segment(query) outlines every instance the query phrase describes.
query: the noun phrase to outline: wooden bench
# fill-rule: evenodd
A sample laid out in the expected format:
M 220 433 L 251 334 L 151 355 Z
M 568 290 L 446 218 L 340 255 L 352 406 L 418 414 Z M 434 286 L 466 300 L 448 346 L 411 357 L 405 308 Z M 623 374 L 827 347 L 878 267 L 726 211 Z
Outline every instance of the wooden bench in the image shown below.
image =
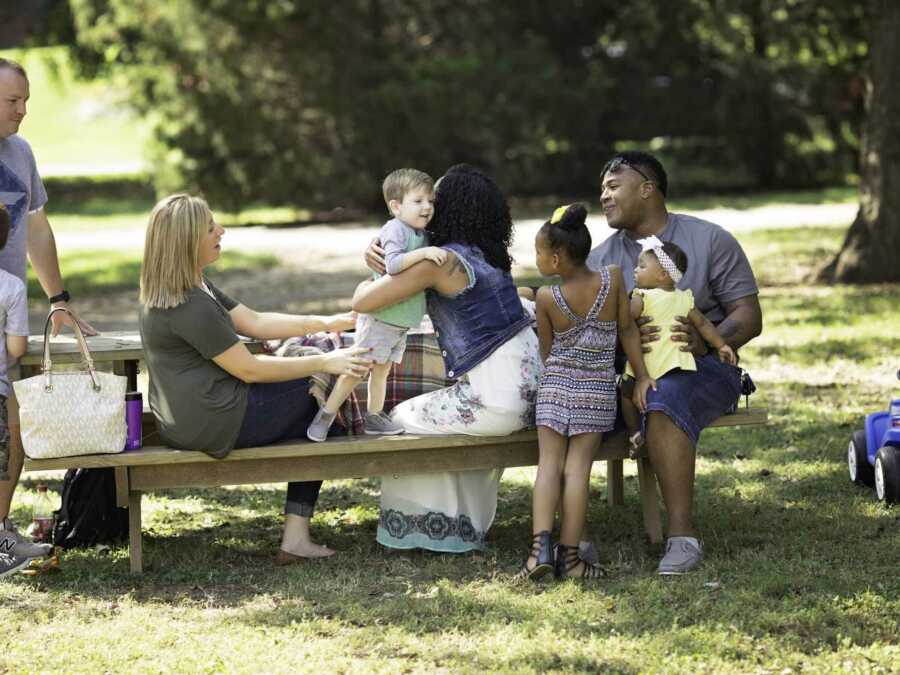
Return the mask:
M 118 503 L 129 508 L 130 569 L 135 573 L 142 572 L 141 499 L 143 492 L 166 488 L 203 487 L 310 480 L 371 477 L 387 475 L 536 465 L 538 460 L 537 436 L 533 429 L 502 437 L 444 436 L 352 437 L 330 439 L 323 443 L 301 442 L 236 450 L 223 460 L 216 460 L 198 452 L 151 446 L 115 455 L 93 455 L 43 460 L 25 459 L 24 471 L 111 467 L 115 470 Z M 137 366 L 142 354 L 139 338 L 132 334 L 112 334 L 89 339 L 92 355 L 96 363 L 112 362 L 115 371 L 129 376 L 131 388 L 136 388 Z M 662 542 L 662 524 L 655 478 L 648 458 L 636 459 L 645 528 L 652 542 Z M 616 434 L 605 440 L 595 457 L 607 463 L 608 502 L 617 506 L 623 503 L 623 462 L 627 457 L 625 434 Z M 761 425 L 767 422 L 767 410 L 760 408 L 746 408 L 715 421 L 711 426 Z M 40 362 L 39 337 L 29 339 L 28 355 L 23 358 L 23 370 L 32 371 Z M 79 358 L 63 339 L 53 350 L 54 363 L 77 362 Z

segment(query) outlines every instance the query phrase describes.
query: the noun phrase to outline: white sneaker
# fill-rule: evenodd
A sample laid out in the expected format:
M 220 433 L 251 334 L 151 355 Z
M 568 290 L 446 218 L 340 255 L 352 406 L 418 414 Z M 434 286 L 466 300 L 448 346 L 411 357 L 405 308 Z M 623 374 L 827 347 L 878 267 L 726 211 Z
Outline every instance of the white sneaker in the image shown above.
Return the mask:
M 680 536 L 676 537 L 670 537 L 667 541 L 666 553 L 659 563 L 657 574 L 665 576 L 685 574 L 699 564 L 702 560 L 702 546 L 696 538 Z
M 52 552 L 52 544 L 39 544 L 30 541 L 19 532 L 8 517 L 0 523 L 0 553 L 20 558 L 25 558 L 27 559 L 46 556 Z

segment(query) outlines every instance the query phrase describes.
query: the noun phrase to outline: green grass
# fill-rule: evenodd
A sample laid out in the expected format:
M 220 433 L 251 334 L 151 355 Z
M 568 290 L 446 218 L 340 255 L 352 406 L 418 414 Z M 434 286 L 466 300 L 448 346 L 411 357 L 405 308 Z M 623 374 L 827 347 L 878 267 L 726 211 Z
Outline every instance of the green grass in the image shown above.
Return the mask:
M 857 186 L 836 186 L 819 189 L 770 192 L 709 194 L 684 197 L 676 197 L 666 201 L 671 211 L 723 208 L 745 210 L 776 205 L 791 204 L 808 205 L 849 203 L 858 201 L 858 191 Z
M 881 506 L 871 492 L 848 483 L 843 460 L 847 441 L 867 412 L 883 409 L 897 385 L 900 286 L 853 287 L 808 285 L 801 274 L 825 262 L 840 240 L 839 230 L 794 229 L 787 231 L 757 231 L 739 236 L 762 280 L 765 333 L 744 350 L 743 359 L 760 386 L 753 403 L 770 408 L 770 424 L 763 428 L 709 430 L 702 437 L 698 467 L 696 511 L 708 553 L 704 565 L 688 577 L 666 581 L 653 574 L 660 550 L 645 543 L 633 467 L 626 467 L 626 507 L 607 506 L 602 469 L 595 469 L 589 519 L 610 575 L 594 587 L 571 582 L 518 586 L 508 580 L 521 561 L 529 536 L 532 469 L 509 470 L 504 479 L 489 553 L 471 556 L 418 555 L 411 558 L 388 556 L 374 543 L 378 487 L 376 480 L 326 482 L 314 522 L 314 534 L 342 551 L 335 560 L 276 570 L 270 562 L 279 542 L 284 486 L 161 491 L 145 496 L 145 575 L 138 579 L 127 574 L 127 548 L 67 552 L 58 575 L 0 581 L 5 630 L 0 641 L 0 670 L 240 672 L 318 670 L 341 672 L 503 671 L 508 672 L 898 672 L 900 509 Z M 36 480 L 24 480 L 13 516 L 26 522 Z M 50 488 L 58 493 L 60 480 L 51 477 Z
M 89 175 L 99 173 L 133 172 L 139 170 L 144 145 L 148 136 L 148 127 L 129 111 L 122 100 L 123 89 L 110 80 L 77 81 L 74 77 L 64 48 L 41 48 L 25 50 L 1 50 L 0 56 L 20 61 L 29 73 L 30 97 L 27 115 L 19 131 L 31 143 L 43 175 L 62 174 Z
M 60 267 L 64 274 L 67 290 L 74 296 L 102 295 L 103 293 L 120 290 L 133 290 L 139 286 L 142 255 L 142 251 L 123 252 L 103 249 L 92 251 L 82 250 L 60 256 Z M 278 259 L 271 255 L 248 254 L 231 251 L 224 251 L 214 270 L 222 272 L 270 268 L 278 264 Z M 45 297 L 33 269 L 29 267 L 28 276 L 28 297 L 38 298 Z

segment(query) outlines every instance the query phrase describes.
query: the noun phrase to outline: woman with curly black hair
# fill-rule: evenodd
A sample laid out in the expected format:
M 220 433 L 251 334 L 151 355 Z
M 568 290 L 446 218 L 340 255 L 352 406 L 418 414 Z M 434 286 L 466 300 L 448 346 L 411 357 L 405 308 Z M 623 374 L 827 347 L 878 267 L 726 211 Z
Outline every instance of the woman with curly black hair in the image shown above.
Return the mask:
M 436 183 L 435 214 L 428 228 L 432 243 L 448 252 L 443 266 L 425 260 L 397 275 L 385 276 L 359 286 L 353 299 L 354 311 L 371 312 L 425 290 L 428 310 L 442 350 L 448 377 L 457 380 L 452 386 L 415 397 L 396 406 L 391 415 L 410 434 L 436 434 L 505 435 L 533 424 L 534 401 L 540 369 L 538 344 L 530 316 L 524 312 L 510 274 L 511 260 L 508 250 L 512 235 L 512 224 L 506 199 L 491 178 L 468 165 L 456 165 Z M 444 552 L 462 552 L 484 548 L 485 536 L 495 516 L 500 470 L 480 470 L 383 478 L 377 541 L 386 547 L 402 549 L 421 548 Z M 369 263 L 378 268 L 369 251 Z

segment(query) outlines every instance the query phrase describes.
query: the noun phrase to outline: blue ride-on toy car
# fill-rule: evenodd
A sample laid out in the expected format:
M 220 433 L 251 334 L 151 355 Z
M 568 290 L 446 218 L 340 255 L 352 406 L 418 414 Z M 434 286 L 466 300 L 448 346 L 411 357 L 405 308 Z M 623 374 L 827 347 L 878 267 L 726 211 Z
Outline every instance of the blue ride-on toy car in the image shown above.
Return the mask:
M 854 431 L 849 444 L 847 456 L 850 479 L 855 483 L 870 487 L 874 485 L 878 499 L 889 504 L 900 502 L 900 398 L 891 401 L 889 411 L 876 412 L 867 416 L 864 430 Z

